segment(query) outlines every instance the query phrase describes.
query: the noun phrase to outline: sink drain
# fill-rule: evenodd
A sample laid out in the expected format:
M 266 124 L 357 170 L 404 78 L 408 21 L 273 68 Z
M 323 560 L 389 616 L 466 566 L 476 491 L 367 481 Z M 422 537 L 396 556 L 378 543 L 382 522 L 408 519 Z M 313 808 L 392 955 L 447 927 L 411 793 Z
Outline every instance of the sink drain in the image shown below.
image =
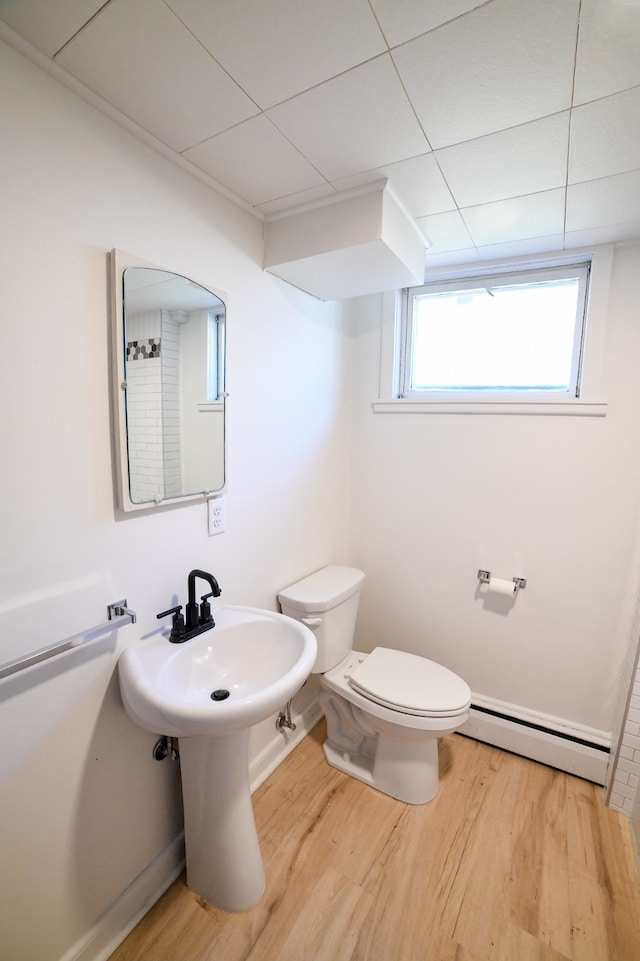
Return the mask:
M 225 689 L 219 689 L 213 691 L 210 696 L 212 700 L 217 701 L 221 701 L 227 699 L 230 695 L 229 690 Z

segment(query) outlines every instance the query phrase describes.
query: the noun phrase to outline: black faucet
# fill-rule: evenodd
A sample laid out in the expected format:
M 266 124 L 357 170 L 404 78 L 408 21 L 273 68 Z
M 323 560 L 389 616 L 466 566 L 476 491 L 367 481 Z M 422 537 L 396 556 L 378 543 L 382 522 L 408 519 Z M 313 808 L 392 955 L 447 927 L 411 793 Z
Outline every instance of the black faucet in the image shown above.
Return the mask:
M 178 606 L 158 614 L 157 619 L 173 614 L 172 628 L 169 640 L 174 643 L 182 643 L 199 634 L 214 627 L 215 622 L 212 616 L 208 598 L 213 597 L 220 597 L 221 590 L 215 577 L 209 573 L 195 568 L 188 574 L 188 600 L 185 613 L 186 617 L 182 617 L 182 605 Z M 196 601 L 195 583 L 197 578 L 205 580 L 212 590 L 202 596 L 200 606 Z
M 213 626 L 209 605 L 206 599 L 210 596 L 219 597 L 221 593 L 217 580 L 211 574 L 196 568 L 188 574 L 188 601 L 185 614 L 186 627 L 187 631 L 206 624 L 205 629 Z M 206 608 L 203 612 L 195 600 L 195 584 L 197 577 L 205 580 L 211 588 L 211 592 L 202 598 L 202 606 Z

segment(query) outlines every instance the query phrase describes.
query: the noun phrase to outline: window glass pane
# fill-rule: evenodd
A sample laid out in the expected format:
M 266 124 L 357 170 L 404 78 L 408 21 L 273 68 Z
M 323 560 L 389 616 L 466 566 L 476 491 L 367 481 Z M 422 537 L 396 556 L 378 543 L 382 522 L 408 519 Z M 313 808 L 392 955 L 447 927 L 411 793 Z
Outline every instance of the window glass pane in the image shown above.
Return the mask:
M 225 331 L 224 316 L 212 310 L 208 316 L 207 341 L 207 402 L 214 402 L 221 399 L 225 389 L 224 378 Z
M 492 285 L 489 277 L 484 287 L 479 280 L 474 288 L 415 294 L 413 298 L 412 341 L 410 368 L 410 390 L 418 390 L 567 391 L 574 388 L 575 372 L 574 355 L 579 343 L 575 333 L 580 282 L 577 276 L 549 281 Z

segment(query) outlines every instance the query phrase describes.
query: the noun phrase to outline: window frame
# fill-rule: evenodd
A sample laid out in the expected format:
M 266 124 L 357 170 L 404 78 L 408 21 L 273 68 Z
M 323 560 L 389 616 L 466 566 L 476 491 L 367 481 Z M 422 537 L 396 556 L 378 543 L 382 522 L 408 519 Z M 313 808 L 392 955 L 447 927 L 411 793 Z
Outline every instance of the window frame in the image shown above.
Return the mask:
M 207 320 L 207 360 L 206 383 L 206 403 L 215 403 L 223 400 L 225 393 L 225 371 L 224 367 L 225 345 L 225 313 L 217 308 L 209 310 Z
M 432 284 L 451 283 L 455 286 L 467 280 L 472 284 L 496 275 L 527 273 L 537 269 L 549 270 L 590 263 L 590 273 L 581 346 L 580 396 L 531 391 L 505 392 L 473 391 L 462 396 L 460 391 L 420 392 L 420 396 L 401 397 L 400 367 L 403 345 L 403 291 L 392 291 L 382 294 L 380 373 L 378 397 L 371 406 L 375 413 L 398 413 L 549 414 L 591 416 L 606 416 L 607 405 L 600 392 L 601 386 L 608 301 L 613 255 L 613 245 L 560 253 L 535 259 L 494 261 L 490 264 L 460 265 L 429 277 L 423 286 L 431 288 Z
M 420 398 L 429 397 L 439 400 L 458 398 L 471 401 L 479 399 L 490 400 L 555 399 L 581 396 L 581 364 L 586 326 L 587 297 L 591 266 L 589 260 L 572 266 L 535 267 L 525 270 L 503 271 L 456 280 L 427 283 L 423 285 L 402 290 L 401 344 L 399 378 L 399 397 L 404 398 Z M 578 280 L 578 293 L 572 341 L 572 352 L 569 385 L 566 389 L 477 387 L 469 389 L 453 387 L 441 389 L 434 387 L 416 387 L 411 385 L 415 343 L 416 300 L 425 295 L 505 286 L 522 285 L 534 282 L 543 283 L 576 277 Z
M 199 376 L 200 387 L 198 392 L 203 399 L 197 403 L 198 412 L 206 414 L 223 410 L 226 396 L 226 370 L 225 366 L 226 348 L 226 312 L 216 307 L 205 311 L 206 315 L 203 319 L 201 331 L 201 347 L 204 359 Z

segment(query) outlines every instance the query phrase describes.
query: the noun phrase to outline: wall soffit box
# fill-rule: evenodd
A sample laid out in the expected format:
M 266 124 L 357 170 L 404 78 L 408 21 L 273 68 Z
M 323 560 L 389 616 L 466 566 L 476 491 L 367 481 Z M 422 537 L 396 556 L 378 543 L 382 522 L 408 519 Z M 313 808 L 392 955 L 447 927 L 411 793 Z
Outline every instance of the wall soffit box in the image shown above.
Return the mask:
M 264 269 L 321 300 L 334 300 L 391 290 L 423 283 L 427 242 L 415 222 L 406 212 L 385 181 L 380 181 L 358 190 L 346 192 L 318 203 L 292 209 L 267 219 L 265 226 L 265 246 Z

